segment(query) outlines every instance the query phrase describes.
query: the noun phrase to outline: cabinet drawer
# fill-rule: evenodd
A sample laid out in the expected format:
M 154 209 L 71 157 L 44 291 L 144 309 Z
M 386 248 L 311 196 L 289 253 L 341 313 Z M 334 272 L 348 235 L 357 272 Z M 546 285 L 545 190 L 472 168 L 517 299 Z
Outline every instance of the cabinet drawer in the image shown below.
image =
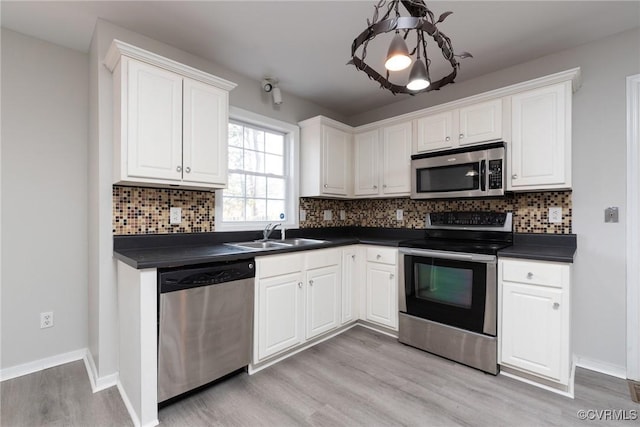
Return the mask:
M 341 262 L 341 249 L 319 249 L 321 250 L 305 251 L 306 261 L 306 269 L 312 269 L 330 266 L 335 265 L 339 265 Z
M 380 263 L 392 265 L 396 265 L 397 249 L 393 248 L 369 247 L 367 250 L 367 261 Z
M 303 271 L 303 253 L 290 254 L 274 255 L 256 258 L 257 276 L 259 278 L 264 278 L 287 274 L 299 272 Z
M 565 271 L 568 271 L 568 265 L 555 263 L 523 261 L 507 260 L 503 260 L 502 265 L 502 279 L 506 281 L 535 284 L 562 288 L 564 283 Z

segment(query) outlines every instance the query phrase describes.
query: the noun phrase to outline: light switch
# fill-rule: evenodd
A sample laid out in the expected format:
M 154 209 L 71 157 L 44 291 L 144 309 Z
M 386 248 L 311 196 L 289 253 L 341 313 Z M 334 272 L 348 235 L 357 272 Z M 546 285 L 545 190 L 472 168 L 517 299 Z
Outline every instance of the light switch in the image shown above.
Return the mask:
M 340 220 L 344 220 L 346 219 L 346 215 L 345 210 L 340 210 L 339 213 Z
M 171 207 L 170 210 L 170 224 L 172 225 L 176 225 L 181 223 L 181 208 L 179 207 Z
M 605 209 L 605 223 L 618 223 L 619 221 L 619 211 L 618 207 L 609 207 Z

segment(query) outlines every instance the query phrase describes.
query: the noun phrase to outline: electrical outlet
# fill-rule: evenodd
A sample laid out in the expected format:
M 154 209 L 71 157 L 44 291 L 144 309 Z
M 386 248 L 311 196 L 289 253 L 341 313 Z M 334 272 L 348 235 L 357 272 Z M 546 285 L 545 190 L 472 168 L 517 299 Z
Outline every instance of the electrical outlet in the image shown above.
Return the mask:
M 179 207 L 171 207 L 170 210 L 170 223 L 171 225 L 175 225 L 180 224 L 182 220 L 181 215 L 181 208 Z
M 302 221 L 306 221 L 306 210 L 302 209 L 300 209 L 299 212 L 299 220 Z
M 401 209 L 397 209 L 396 212 L 396 220 L 399 221 L 403 221 L 403 210 Z
M 346 215 L 345 210 L 340 210 L 339 212 L 339 216 L 340 220 L 344 220 L 346 219 Z
M 330 210 L 324 210 L 324 212 L 323 217 L 324 221 L 331 221 L 332 219 L 332 211 Z
M 49 328 L 54 326 L 54 321 L 53 312 L 43 312 L 41 313 L 40 314 L 40 328 Z
M 560 207 L 549 207 L 548 220 L 549 223 L 561 223 L 562 221 L 562 208 Z

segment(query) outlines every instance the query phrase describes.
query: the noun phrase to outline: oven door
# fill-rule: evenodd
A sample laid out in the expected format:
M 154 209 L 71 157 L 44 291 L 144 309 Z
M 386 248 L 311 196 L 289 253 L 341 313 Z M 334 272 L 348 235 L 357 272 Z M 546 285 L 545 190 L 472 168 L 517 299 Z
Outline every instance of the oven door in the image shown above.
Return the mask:
M 404 248 L 400 248 L 400 253 L 405 254 L 401 258 L 401 270 L 404 286 L 400 285 L 399 300 L 400 311 L 412 316 L 429 320 L 462 329 L 496 337 L 497 297 L 496 257 L 492 255 L 471 254 Z

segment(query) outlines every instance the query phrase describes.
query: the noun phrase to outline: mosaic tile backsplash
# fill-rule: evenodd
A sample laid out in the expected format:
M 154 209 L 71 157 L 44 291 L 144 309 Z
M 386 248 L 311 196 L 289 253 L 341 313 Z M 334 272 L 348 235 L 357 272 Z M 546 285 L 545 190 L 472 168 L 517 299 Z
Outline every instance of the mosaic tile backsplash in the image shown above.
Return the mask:
M 406 198 L 386 199 L 334 200 L 300 198 L 300 209 L 306 210 L 306 220 L 300 222 L 300 228 L 335 226 L 362 226 L 396 228 L 423 228 L 426 214 L 430 212 L 457 211 L 491 211 L 514 212 L 514 231 L 521 233 L 539 233 L 568 234 L 572 233 L 572 204 L 570 191 L 557 191 L 553 192 L 517 193 L 503 199 L 455 200 L 414 200 Z M 548 207 L 562 207 L 562 223 L 548 223 Z M 323 221 L 324 210 L 332 210 L 332 221 Z M 399 208 L 403 210 L 403 221 L 396 220 L 396 212 Z M 345 210 L 345 219 L 340 221 L 340 210 Z
M 435 200 L 421 201 L 405 198 L 344 200 L 300 198 L 300 208 L 306 211 L 306 220 L 300 222 L 300 228 L 310 228 L 344 226 L 360 226 L 398 228 L 423 228 L 426 212 L 485 210 L 490 211 L 505 211 L 514 213 L 514 231 L 522 233 L 542 233 L 565 234 L 572 233 L 572 207 L 570 191 L 561 192 L 517 193 L 504 199 L 460 200 Z M 199 191 L 113 186 L 113 235 L 214 232 L 215 193 L 208 191 Z M 548 224 L 548 207 L 562 207 L 563 223 Z M 182 223 L 178 225 L 169 225 L 169 207 L 182 207 Z M 323 220 L 325 210 L 332 210 L 332 221 Z M 403 221 L 396 221 L 396 209 L 403 209 Z M 340 211 L 344 211 L 345 219 L 340 220 Z

